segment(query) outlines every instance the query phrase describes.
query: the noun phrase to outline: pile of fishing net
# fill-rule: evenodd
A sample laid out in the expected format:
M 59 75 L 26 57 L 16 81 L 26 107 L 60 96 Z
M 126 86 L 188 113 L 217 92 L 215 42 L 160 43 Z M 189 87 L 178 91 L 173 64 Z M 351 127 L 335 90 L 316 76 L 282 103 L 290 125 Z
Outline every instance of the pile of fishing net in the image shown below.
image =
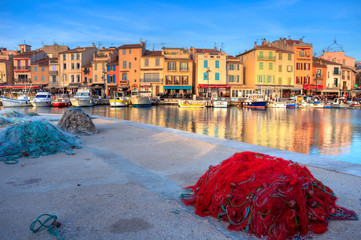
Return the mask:
M 4 129 L 0 133 L 0 161 L 10 164 L 14 164 L 18 162 L 17 159 L 24 157 L 37 157 L 44 155 L 54 154 L 60 151 L 66 152 L 68 154 L 73 154 L 72 149 L 77 148 L 81 148 L 76 138 L 72 135 L 61 131 L 57 127 L 50 123 L 42 121 L 34 121 L 24 120 L 26 121 L 19 122 Z
M 97 132 L 96 128 L 90 116 L 84 112 L 81 108 L 70 108 L 65 112 L 60 120 L 57 125 L 61 130 L 66 131 L 73 134 L 85 135 L 89 135 L 93 134 Z
M 30 117 L 39 116 L 39 114 L 33 112 L 29 112 L 25 114 L 23 114 L 17 111 L 12 111 L 2 110 L 4 111 L 0 111 L 0 127 L 6 125 L 21 121 L 25 118 Z
M 208 171 L 201 177 L 195 185 L 185 188 L 189 192 L 180 196 L 185 204 L 194 206 L 198 215 L 203 216 L 212 216 L 229 222 L 228 229 L 247 232 L 261 238 L 274 239 L 287 239 L 297 235 L 304 236 L 310 231 L 320 234 L 327 231 L 328 220 L 332 219 L 343 220 L 358 220 L 357 215 L 352 211 L 336 205 L 336 197 L 332 190 L 313 177 L 307 168 L 291 161 L 258 153 L 247 152 L 233 154 L 235 155 L 215 166 L 210 166 Z

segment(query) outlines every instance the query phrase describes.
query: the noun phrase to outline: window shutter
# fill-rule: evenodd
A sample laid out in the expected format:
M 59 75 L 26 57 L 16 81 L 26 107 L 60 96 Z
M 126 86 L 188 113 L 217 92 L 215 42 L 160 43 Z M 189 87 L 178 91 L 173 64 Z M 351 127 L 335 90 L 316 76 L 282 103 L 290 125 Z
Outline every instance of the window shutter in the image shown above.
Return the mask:
M 109 83 L 109 75 L 107 75 L 107 83 Z
M 114 73 L 113 78 L 113 82 L 116 83 L 116 75 Z
M 107 67 L 107 71 L 109 71 L 109 64 Z

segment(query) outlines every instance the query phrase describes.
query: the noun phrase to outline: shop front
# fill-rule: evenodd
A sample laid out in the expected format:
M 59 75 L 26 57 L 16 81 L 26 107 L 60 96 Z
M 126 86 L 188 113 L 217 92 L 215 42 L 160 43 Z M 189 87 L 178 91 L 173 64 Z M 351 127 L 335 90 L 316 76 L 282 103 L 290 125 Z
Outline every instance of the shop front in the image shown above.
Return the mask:
M 198 87 L 198 96 L 201 97 L 211 97 L 213 93 L 217 93 L 218 96 L 223 97 L 230 97 L 231 93 L 230 91 L 231 87 L 229 85 L 223 84 L 198 84 L 197 89 Z
M 164 90 L 164 94 L 168 96 L 177 96 L 181 97 L 190 95 L 192 92 L 191 93 L 192 87 L 190 86 L 176 86 L 172 85 L 174 86 L 164 86 L 163 88 Z

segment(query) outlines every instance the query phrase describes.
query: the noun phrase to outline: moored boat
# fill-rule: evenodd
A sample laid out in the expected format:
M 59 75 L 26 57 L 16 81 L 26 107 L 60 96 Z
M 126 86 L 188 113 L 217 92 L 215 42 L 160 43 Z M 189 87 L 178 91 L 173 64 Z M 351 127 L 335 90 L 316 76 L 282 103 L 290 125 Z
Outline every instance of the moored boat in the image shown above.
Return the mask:
M 70 101 L 73 106 L 82 107 L 86 107 L 93 106 L 93 102 L 90 96 L 90 89 L 88 88 L 80 88 L 72 98 L 70 98 Z
M 32 105 L 31 102 L 30 98 L 25 94 L 19 96 L 18 97 L 16 100 L 15 98 L 1 97 L 2 104 L 4 108 L 11 107 L 27 107 Z
M 229 102 L 225 100 L 216 100 L 212 102 L 212 106 L 215 108 L 227 108 L 229 106 Z
M 47 107 L 51 106 L 52 100 L 51 95 L 52 94 L 46 91 L 40 91 L 38 92 L 37 92 L 35 97 L 32 99 L 31 104 L 35 107 Z
M 151 100 L 147 97 L 140 96 L 138 92 L 136 91 L 132 91 L 130 101 L 133 107 L 147 107 L 152 106 L 152 104 Z
M 202 108 L 206 107 L 206 105 L 205 101 L 189 100 L 179 100 L 178 106 L 181 108 Z
M 270 108 L 286 108 L 287 102 L 282 100 L 278 100 L 274 101 L 270 101 L 267 103 L 267 107 Z
M 267 104 L 267 100 L 266 102 L 265 97 L 263 94 L 249 94 L 247 97 L 247 101 L 246 99 L 243 103 L 243 107 L 257 109 L 265 109 Z
M 346 98 L 342 97 L 338 98 L 335 98 L 333 102 L 332 103 L 331 108 L 349 108 L 350 106 L 349 102 L 348 104 Z
M 114 98 L 109 100 L 109 102 L 111 107 L 127 107 L 130 103 L 131 102 L 129 98 L 127 97 L 125 92 L 124 91 L 122 92 L 116 92 Z
M 68 107 L 70 104 L 70 100 L 66 98 L 62 97 L 58 97 L 58 98 L 52 101 L 52 106 L 55 107 Z

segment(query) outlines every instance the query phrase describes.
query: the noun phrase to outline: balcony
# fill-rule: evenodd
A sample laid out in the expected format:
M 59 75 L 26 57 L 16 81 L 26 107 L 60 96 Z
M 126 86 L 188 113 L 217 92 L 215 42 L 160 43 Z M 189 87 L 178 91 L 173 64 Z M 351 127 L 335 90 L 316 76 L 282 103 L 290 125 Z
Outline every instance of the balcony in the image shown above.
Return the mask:
M 297 56 L 297 59 L 311 59 L 312 55 L 311 57 L 311 54 L 302 54 L 304 55 L 301 54 Z
M 157 79 L 140 79 L 140 82 L 147 83 L 163 83 L 163 79 L 159 79 L 161 78 Z
M 53 75 L 58 75 L 58 71 L 49 71 L 49 75 L 55 76 Z
M 14 71 L 30 71 L 30 66 L 14 66 Z
M 31 81 L 31 78 L 14 78 L 14 83 L 17 84 L 24 84 L 29 83 L 30 85 Z
M 321 75 L 316 75 L 316 80 L 322 80 L 323 78 L 323 76 Z
M 276 57 L 274 56 L 262 56 L 258 55 L 257 58 L 257 60 L 268 61 L 275 61 L 276 59 Z

